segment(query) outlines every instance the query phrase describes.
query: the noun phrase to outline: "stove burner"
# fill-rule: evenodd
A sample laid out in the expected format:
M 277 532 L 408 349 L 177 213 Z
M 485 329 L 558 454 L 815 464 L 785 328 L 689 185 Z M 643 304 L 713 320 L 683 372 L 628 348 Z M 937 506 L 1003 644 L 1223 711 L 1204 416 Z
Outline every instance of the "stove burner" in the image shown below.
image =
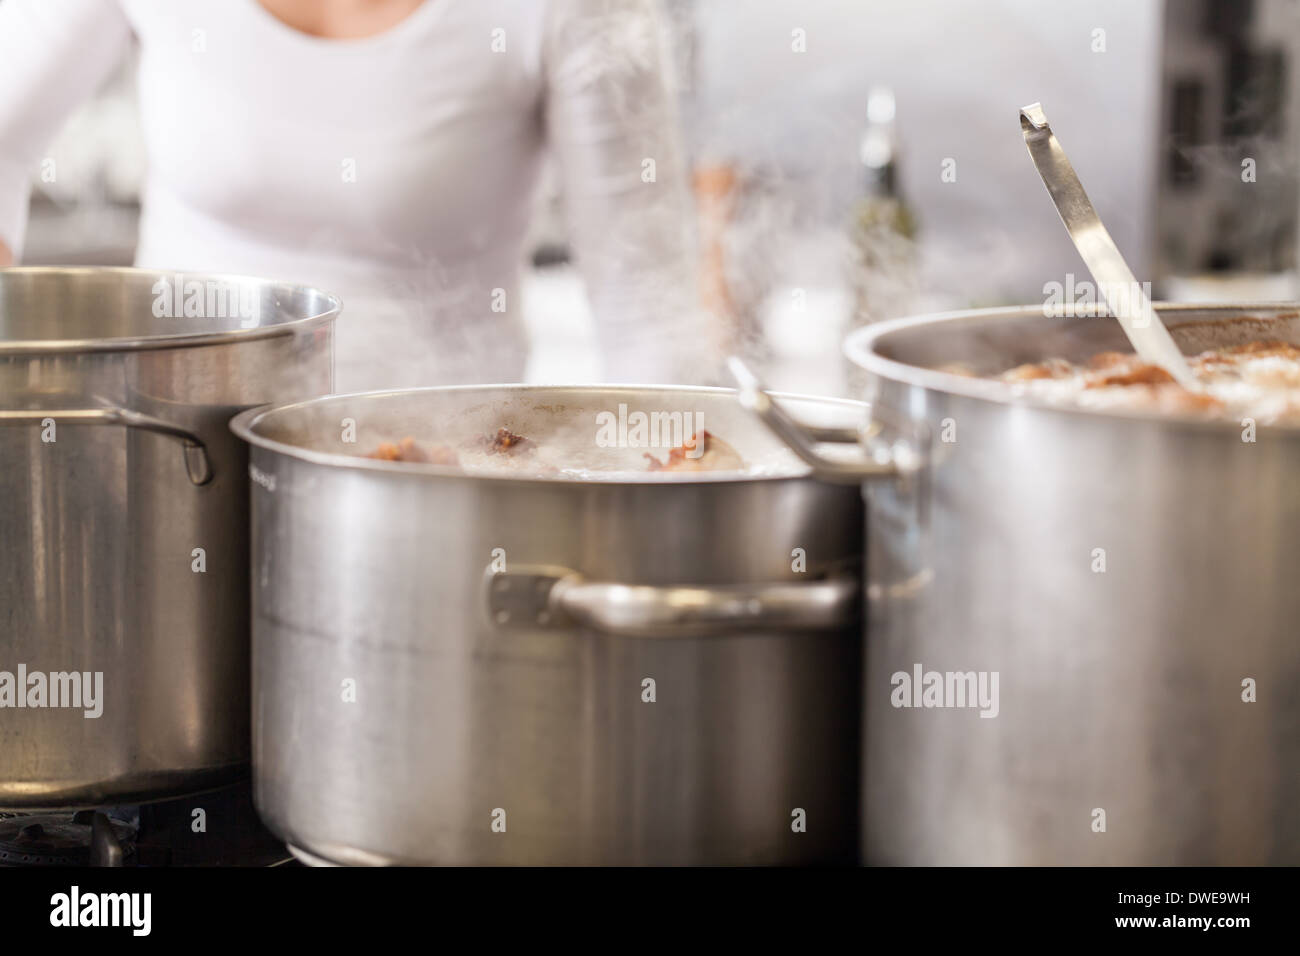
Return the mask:
M 134 806 L 103 807 L 97 810 L 24 812 L 0 811 L 0 867 L 7 866 L 267 866 L 298 865 L 281 841 L 263 826 L 254 809 L 250 781 L 193 795 Z
M 94 811 L 80 811 L 72 814 L 19 814 L 0 820 L 0 866 L 120 865 L 134 853 L 135 831 L 129 825 Z

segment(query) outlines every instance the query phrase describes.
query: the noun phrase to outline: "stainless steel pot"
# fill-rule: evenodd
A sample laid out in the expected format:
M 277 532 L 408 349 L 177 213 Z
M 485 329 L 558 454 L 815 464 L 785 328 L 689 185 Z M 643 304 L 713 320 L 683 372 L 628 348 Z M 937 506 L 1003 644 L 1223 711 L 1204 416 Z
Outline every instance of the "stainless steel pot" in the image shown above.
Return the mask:
M 791 863 L 855 859 L 859 711 L 861 502 L 857 489 L 817 482 L 799 467 L 766 478 L 706 473 L 678 480 L 625 475 L 610 481 L 468 475 L 447 467 L 370 461 L 355 456 L 401 434 L 454 440 L 507 427 L 544 444 L 560 442 L 580 457 L 597 442 L 596 414 L 619 409 L 691 413 L 753 461 L 784 451 L 724 390 L 491 386 L 341 396 L 242 414 L 231 425 L 252 446 L 254 767 L 255 799 L 265 822 L 305 859 L 361 864 Z M 798 399 L 796 411 L 855 437 L 860 404 Z M 628 461 L 644 471 L 641 448 L 626 448 Z
M 1007 385 L 933 370 L 956 361 L 983 375 L 1054 355 L 1080 361 L 1103 349 L 1128 350 L 1118 324 L 1104 317 L 1045 318 L 1040 308 L 962 313 L 884 323 L 855 333 L 845 350 L 872 377 L 868 394 L 877 426 L 864 432 L 874 460 L 859 472 L 866 479 L 868 619 L 865 696 L 864 856 L 867 862 L 921 864 L 1294 864 L 1300 861 L 1300 595 L 1292 579 L 1300 564 L 1300 430 L 1260 427 L 1255 442 L 1243 441 L 1243 425 L 1072 410 L 1030 402 Z M 1300 340 L 1296 306 L 1159 307 L 1184 353 L 1249 339 Z M 816 464 L 821 454 L 751 382 L 745 397 Z M 881 461 L 911 462 L 912 475 L 879 480 Z M 853 466 L 823 461 L 823 474 L 855 481 Z
M 0 269 L 0 636 L 0 806 L 17 808 L 87 806 L 159 798 L 216 785 L 245 772 L 248 763 L 247 448 L 230 435 L 226 423 L 235 412 L 261 402 L 329 391 L 335 299 L 311 289 L 236 277 L 168 274 L 126 269 Z M 42 703 L 29 676 L 40 673 L 48 686 Z

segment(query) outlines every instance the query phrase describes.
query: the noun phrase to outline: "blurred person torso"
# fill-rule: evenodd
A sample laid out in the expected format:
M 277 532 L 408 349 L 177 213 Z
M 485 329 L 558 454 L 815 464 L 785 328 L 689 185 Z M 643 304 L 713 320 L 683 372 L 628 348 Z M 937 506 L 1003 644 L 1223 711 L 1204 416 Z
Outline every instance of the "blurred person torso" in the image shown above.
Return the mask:
M 683 188 L 653 4 L 636 0 L 409 0 L 388 7 L 378 31 L 354 39 L 316 36 L 287 21 L 303 4 L 250 0 L 2 0 L 0 18 L 47 45 L 15 54 L 34 62 L 18 67 L 19 87 L 42 75 L 53 107 L 37 118 L 0 101 L 0 131 L 17 130 L 20 143 L 40 143 L 68 110 L 95 89 L 137 37 L 139 101 L 148 163 L 136 264 L 175 271 L 248 273 L 321 286 L 345 301 L 336 341 L 336 390 L 522 379 L 527 350 L 518 277 L 535 184 L 546 146 L 557 151 L 576 249 L 603 332 L 607 378 L 674 378 L 653 354 L 681 351 L 663 337 L 667 326 L 640 303 L 678 293 L 689 270 Z M 648 154 L 658 157 L 657 188 L 646 189 L 641 162 Z

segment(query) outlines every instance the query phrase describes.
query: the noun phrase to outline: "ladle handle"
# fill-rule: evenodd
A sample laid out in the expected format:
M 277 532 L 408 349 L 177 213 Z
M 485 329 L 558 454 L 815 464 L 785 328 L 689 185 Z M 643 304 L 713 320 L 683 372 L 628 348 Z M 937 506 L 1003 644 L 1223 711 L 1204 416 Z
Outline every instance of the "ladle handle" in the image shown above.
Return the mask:
M 1184 388 L 1199 389 L 1198 384 L 1183 356 L 1154 310 L 1143 288 L 1138 282 L 1096 212 L 1063 148 L 1053 133 L 1040 103 L 1034 103 L 1020 109 L 1020 123 L 1028 151 L 1066 229 L 1098 286 L 1098 290 L 1121 325 L 1137 353 L 1146 361 L 1163 366 Z
M 857 484 L 872 479 L 893 479 L 916 470 L 921 465 L 918 451 L 905 444 L 895 444 L 893 448 L 876 447 L 870 455 L 863 454 L 852 460 L 826 458 L 817 448 L 818 443 L 849 443 L 862 440 L 863 435 L 853 430 L 840 428 L 817 428 L 798 421 L 786 412 L 763 387 L 757 377 L 740 358 L 734 356 L 727 359 L 727 366 L 738 386 L 737 398 L 742 406 L 753 413 L 802 460 L 811 467 L 819 479 L 835 483 Z

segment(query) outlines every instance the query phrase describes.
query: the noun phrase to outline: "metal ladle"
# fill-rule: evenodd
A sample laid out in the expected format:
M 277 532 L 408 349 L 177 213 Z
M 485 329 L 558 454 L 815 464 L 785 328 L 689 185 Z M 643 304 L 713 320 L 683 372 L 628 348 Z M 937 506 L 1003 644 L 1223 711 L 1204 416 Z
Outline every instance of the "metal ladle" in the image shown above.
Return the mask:
M 1070 236 L 1098 286 L 1098 290 L 1121 325 L 1137 353 L 1144 361 L 1163 367 L 1182 386 L 1191 390 L 1199 390 L 1199 384 L 1102 222 L 1055 135 L 1039 102 L 1020 109 L 1020 123 L 1030 156 Z

